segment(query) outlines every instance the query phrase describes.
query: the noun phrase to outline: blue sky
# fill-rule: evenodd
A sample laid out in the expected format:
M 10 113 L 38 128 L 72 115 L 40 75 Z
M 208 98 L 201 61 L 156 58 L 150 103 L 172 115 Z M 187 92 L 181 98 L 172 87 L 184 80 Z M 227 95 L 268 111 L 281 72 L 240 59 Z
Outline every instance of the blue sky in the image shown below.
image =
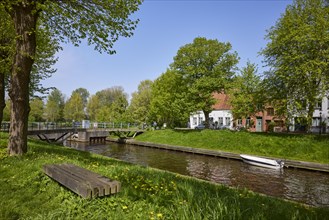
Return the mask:
M 55 66 L 57 72 L 50 78 L 44 81 L 43 85 L 47 87 L 53 86 L 57 88 L 69 98 L 72 91 L 80 87 L 86 88 L 92 95 L 98 91 L 115 86 L 122 86 L 127 94 L 131 97 L 131 93 L 136 91 L 140 82 L 147 79 L 154 80 L 166 71 L 180 47 L 192 42 L 195 37 L 205 37 L 209 39 L 217 39 L 222 42 L 231 42 L 233 51 L 237 51 L 240 58 L 239 67 L 243 67 L 248 60 L 258 65 L 260 73 L 263 69 L 262 57 L 258 55 L 259 51 L 266 46 L 265 36 L 268 29 L 273 26 L 284 11 L 287 5 L 293 2 L 289 0 L 210 0 L 206 1 L 188 0 L 145 0 L 138 11 L 133 16 L 141 19 L 132 38 L 120 38 L 113 47 L 118 52 L 114 55 L 101 54 L 93 50 L 93 46 L 88 46 L 83 43 L 77 48 L 69 44 L 63 46 L 64 50 L 58 53 L 59 60 Z

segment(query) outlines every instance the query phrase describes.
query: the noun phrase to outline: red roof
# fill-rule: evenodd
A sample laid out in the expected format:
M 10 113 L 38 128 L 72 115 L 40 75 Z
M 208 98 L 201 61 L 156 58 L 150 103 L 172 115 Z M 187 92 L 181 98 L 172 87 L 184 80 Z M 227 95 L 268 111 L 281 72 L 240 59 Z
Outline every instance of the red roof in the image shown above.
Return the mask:
M 213 104 L 213 109 L 216 110 L 231 110 L 232 108 L 230 104 L 229 103 L 229 96 L 223 93 L 214 93 L 213 96 L 217 101 L 217 102 L 214 106 Z

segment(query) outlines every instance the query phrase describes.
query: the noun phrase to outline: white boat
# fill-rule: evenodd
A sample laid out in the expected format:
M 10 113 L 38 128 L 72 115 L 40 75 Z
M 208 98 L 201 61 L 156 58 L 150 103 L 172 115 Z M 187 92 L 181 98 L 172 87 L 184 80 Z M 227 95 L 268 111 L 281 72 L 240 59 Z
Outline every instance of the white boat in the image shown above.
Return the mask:
M 268 168 L 275 169 L 279 169 L 283 168 L 284 164 L 284 162 L 280 160 L 268 159 L 254 156 L 246 155 L 242 155 L 244 154 L 240 155 L 240 156 L 244 162 L 253 165 Z

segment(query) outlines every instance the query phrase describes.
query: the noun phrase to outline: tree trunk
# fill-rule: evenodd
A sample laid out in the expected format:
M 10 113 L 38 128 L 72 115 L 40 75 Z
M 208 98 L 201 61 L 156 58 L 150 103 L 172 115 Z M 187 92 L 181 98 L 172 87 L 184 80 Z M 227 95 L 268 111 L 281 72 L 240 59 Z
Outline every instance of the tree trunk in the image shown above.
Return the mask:
M 306 129 L 307 133 L 310 133 L 311 132 L 312 122 L 314 110 L 315 110 L 314 105 L 315 102 L 313 101 L 311 102 L 310 103 L 307 113 L 307 124 Z
M 210 112 L 208 112 L 204 110 L 203 110 L 205 117 L 205 128 L 208 129 L 210 128 L 209 120 L 209 116 Z
M 30 75 L 34 59 L 36 47 L 36 36 L 35 32 L 38 15 L 37 12 L 35 2 L 31 0 L 22 1 L 22 3 L 14 4 L 10 13 L 15 25 L 16 41 L 15 55 L 11 72 L 11 76 L 9 94 L 12 102 L 10 126 L 10 134 L 8 144 L 8 151 L 9 155 L 21 155 L 27 152 L 27 137 L 29 106 L 29 89 Z

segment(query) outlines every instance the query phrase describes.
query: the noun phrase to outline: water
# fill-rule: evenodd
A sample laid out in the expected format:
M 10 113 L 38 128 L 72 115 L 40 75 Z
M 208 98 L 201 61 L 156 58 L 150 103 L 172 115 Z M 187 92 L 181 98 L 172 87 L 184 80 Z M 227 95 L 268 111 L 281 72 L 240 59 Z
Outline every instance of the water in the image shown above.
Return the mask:
M 131 145 L 120 144 L 112 143 L 104 145 L 87 145 L 82 143 L 68 142 L 65 145 L 80 150 L 87 151 L 118 159 L 132 163 L 152 167 L 198 178 L 235 187 L 247 188 L 253 191 L 272 196 L 300 202 L 310 205 L 317 206 L 329 207 L 329 174 L 295 169 L 286 169 L 280 170 L 268 169 L 249 165 L 240 161 L 193 154 Z

